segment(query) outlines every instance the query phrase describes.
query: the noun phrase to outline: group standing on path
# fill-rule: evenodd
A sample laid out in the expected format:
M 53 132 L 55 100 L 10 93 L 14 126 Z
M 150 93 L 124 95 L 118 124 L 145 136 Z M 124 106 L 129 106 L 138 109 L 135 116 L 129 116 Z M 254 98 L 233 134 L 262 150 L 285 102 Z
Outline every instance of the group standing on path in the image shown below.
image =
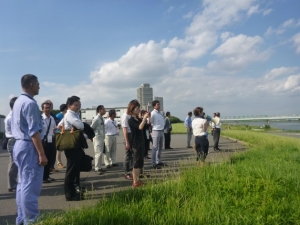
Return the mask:
M 39 94 L 39 85 L 38 78 L 31 74 L 26 74 L 21 78 L 22 94 L 17 98 L 11 98 L 10 103 L 11 111 L 5 119 L 5 134 L 8 141 L 7 148 L 10 155 L 10 161 L 8 169 L 8 192 L 16 192 L 16 198 L 18 213 L 15 224 L 28 224 L 36 221 L 39 215 L 38 208 L 38 199 L 43 183 L 51 183 L 54 179 L 49 176 L 50 172 L 56 171 L 54 167 L 56 162 L 58 168 L 66 168 L 64 184 L 65 197 L 67 201 L 79 201 L 85 199 L 82 193 L 86 187 L 80 186 L 80 172 L 83 166 L 83 160 L 86 156 L 84 151 L 88 146 L 86 139 L 90 139 L 93 143 L 95 154 L 95 171 L 100 175 L 107 171 L 102 167 L 103 161 L 107 169 L 117 166 L 116 157 L 116 137 L 119 133 L 118 125 L 115 120 L 116 116 L 116 110 L 110 110 L 108 118 L 104 120 L 106 112 L 104 105 L 99 105 L 96 110 L 97 115 L 94 117 L 91 125 L 82 122 L 80 118 L 81 101 L 79 97 L 75 96 L 68 97 L 66 104 L 60 105 L 60 113 L 52 115 L 53 104 L 49 99 L 41 104 L 42 116 L 34 97 Z M 160 110 L 160 102 L 156 100 L 152 101 L 153 111 L 149 112 L 141 110 L 138 100 L 131 100 L 128 105 L 127 112 L 122 116 L 121 125 L 123 130 L 125 151 L 123 164 L 125 179 L 132 180 L 132 187 L 136 188 L 146 184 L 139 179 L 145 176 L 143 170 L 145 159 L 151 159 L 152 169 L 160 169 L 168 165 L 162 159 L 162 148 L 170 149 L 172 125 L 170 119 L 171 113 L 167 112 L 165 118 Z M 184 124 L 187 130 L 187 147 L 191 148 L 191 132 L 195 137 L 195 147 L 197 151 L 197 159 L 204 164 L 208 151 L 207 131 L 209 116 L 205 116 L 202 107 L 197 107 L 194 111 L 195 120 L 190 119 L 193 113 L 189 112 Z M 77 145 L 71 149 L 63 149 L 68 163 L 65 167 L 61 160 L 61 152 L 56 150 L 56 133 L 71 132 L 79 131 Z M 220 150 L 218 146 L 221 124 L 219 122 L 212 124 L 214 139 L 214 150 Z M 152 154 L 149 158 L 150 141 L 152 144 Z M 220 118 L 220 113 L 216 113 L 216 117 Z

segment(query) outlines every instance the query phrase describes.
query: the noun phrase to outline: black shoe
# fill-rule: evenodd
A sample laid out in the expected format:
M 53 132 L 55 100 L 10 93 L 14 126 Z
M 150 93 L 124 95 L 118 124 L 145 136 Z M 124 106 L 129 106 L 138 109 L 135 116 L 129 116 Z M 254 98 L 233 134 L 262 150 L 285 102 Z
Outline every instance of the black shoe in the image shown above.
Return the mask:
M 106 166 L 107 170 L 108 169 L 112 167 L 109 165 Z
M 42 181 L 44 182 L 42 183 L 52 183 L 50 180 L 46 179 Z
M 174 149 L 171 147 L 167 148 L 170 149 Z
M 143 157 L 146 159 L 152 159 L 148 156 Z
M 158 163 L 157 165 L 163 167 L 169 166 L 167 164 L 160 162 L 162 163 Z
M 80 195 L 78 194 L 76 194 L 76 195 L 70 198 L 66 198 L 66 201 L 80 201 L 81 199 Z
M 99 169 L 94 171 L 97 172 L 102 172 L 102 173 L 106 171 L 107 170 L 101 168 Z
M 152 165 L 152 169 L 161 169 L 161 167 L 157 165 Z
M 48 177 L 48 180 L 51 181 L 55 181 L 55 179 L 54 178 Z
M 120 165 L 116 164 L 112 164 L 112 167 L 118 167 Z
M 220 151 L 220 149 L 216 148 L 214 148 L 214 151 Z
M 16 188 L 10 188 L 9 187 L 8 192 L 16 192 Z
M 187 148 L 192 148 L 192 146 L 187 146 Z

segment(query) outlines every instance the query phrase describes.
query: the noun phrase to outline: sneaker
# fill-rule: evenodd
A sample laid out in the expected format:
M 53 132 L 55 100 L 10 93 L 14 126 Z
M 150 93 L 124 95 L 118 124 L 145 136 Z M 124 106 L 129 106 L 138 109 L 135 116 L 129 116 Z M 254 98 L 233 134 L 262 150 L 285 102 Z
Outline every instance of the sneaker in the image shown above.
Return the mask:
M 60 172 L 54 168 L 50 168 L 50 172 Z
M 160 162 L 162 163 L 158 163 L 157 165 L 163 167 L 169 166 L 167 164 Z
M 133 178 L 131 174 L 126 174 L 125 177 L 125 179 L 129 180 L 133 180 Z
M 148 156 L 143 157 L 146 159 L 152 159 Z
M 58 163 L 57 166 L 60 170 L 61 169 L 65 168 L 63 164 L 62 163 Z
M 8 192 L 16 192 L 16 188 L 10 188 L 9 187 Z
M 108 169 L 112 167 L 109 165 L 106 166 L 107 170 Z
M 106 172 L 106 170 L 101 168 L 97 170 L 94 171 L 97 172 Z
M 120 165 L 116 164 L 112 164 L 112 167 L 118 167 Z
M 162 168 L 158 165 L 152 165 L 152 169 L 160 169 Z

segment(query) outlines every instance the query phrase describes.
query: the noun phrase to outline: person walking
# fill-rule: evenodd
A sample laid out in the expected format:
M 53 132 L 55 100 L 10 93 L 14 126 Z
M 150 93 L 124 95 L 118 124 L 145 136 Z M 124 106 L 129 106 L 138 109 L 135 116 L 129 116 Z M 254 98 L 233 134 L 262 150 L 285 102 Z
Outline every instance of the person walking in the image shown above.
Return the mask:
M 117 164 L 116 163 L 116 154 L 117 144 L 116 135 L 118 134 L 117 125 L 114 119 L 116 118 L 116 111 L 112 109 L 112 110 L 109 111 L 109 117 L 105 122 L 105 140 L 106 152 L 104 157 L 104 161 L 106 168 L 115 167 L 119 165 Z
M 195 137 L 195 146 L 197 153 L 197 161 L 200 160 L 201 162 L 201 166 L 204 166 L 206 157 L 207 157 L 208 152 L 209 144 L 206 133 L 209 122 L 205 119 L 203 117 L 203 108 L 201 107 L 196 107 L 194 110 L 194 115 L 195 117 L 193 121 L 192 120 L 192 125 L 193 133 Z
M 149 113 L 145 113 L 143 119 L 139 118 L 140 110 L 140 105 L 136 102 L 131 102 L 129 105 L 127 110 L 131 116 L 131 117 L 128 121 L 130 128 L 131 132 L 130 145 L 132 150 L 133 156 L 133 182 L 132 186 L 137 187 L 145 185 L 145 183 L 141 182 L 140 179 L 140 173 L 144 165 L 145 139 L 145 127 L 144 127 L 148 117 L 149 117 Z
M 214 150 L 217 151 L 221 151 L 221 149 L 219 149 L 219 142 L 221 130 L 221 122 L 219 122 L 219 123 L 215 125 L 214 133 L 213 134 L 214 146 Z M 217 112 L 215 113 L 216 117 L 220 118 L 220 114 L 221 113 Z
M 43 149 L 41 137 L 42 127 L 42 123 L 40 111 L 35 99 L 33 97 L 39 94 L 40 85 L 39 84 L 38 79 L 35 75 L 27 74 L 21 78 L 22 93 L 15 102 L 12 112 L 11 124 L 13 136 L 16 140 L 13 150 L 13 157 L 18 168 L 19 179 L 18 181 L 16 197 L 17 207 L 17 213 L 16 224 L 22 224 L 26 225 L 30 223 L 34 223 L 39 215 L 38 206 L 38 198 L 40 194 L 42 186 L 44 167 L 48 162 Z
M 192 148 L 192 146 L 190 144 L 193 132 L 192 129 L 192 122 L 191 118 L 192 116 L 192 112 L 188 112 L 188 116 L 185 119 L 184 125 L 185 125 L 187 132 L 187 148 Z
M 164 131 L 165 145 L 165 149 L 174 149 L 170 147 L 171 137 L 172 126 L 171 123 L 170 119 L 171 115 L 170 112 L 166 112 L 166 116 L 165 120 Z
M 162 165 L 163 166 L 167 166 L 167 164 L 163 163 L 161 159 L 161 153 L 164 137 L 164 132 L 163 134 L 165 122 L 163 116 L 160 112 L 160 103 L 157 99 L 152 102 L 152 105 L 154 109 L 151 113 L 150 121 L 152 125 L 152 137 L 153 141 L 152 154 L 152 168 L 155 169 L 160 169 Z
M 103 117 L 106 113 L 105 107 L 103 105 L 99 105 L 96 110 L 98 115 L 93 118 L 91 126 L 92 128 L 95 132 L 95 138 L 94 136 L 93 141 L 95 156 L 95 172 L 98 172 L 99 175 L 104 174 L 105 170 L 101 168 L 103 159 L 103 157 L 105 154 L 105 140 L 104 142 L 105 136 L 105 126 Z
M 48 102 L 44 102 L 41 106 L 43 112 L 42 116 L 43 124 L 43 129 L 44 137 L 42 138 L 42 142 L 46 157 L 48 158 L 49 162 L 55 161 L 55 158 L 53 152 L 56 152 L 55 146 L 53 140 L 54 134 L 55 128 L 56 130 L 56 125 L 55 121 L 51 115 L 50 117 L 50 112 L 51 106 Z M 50 182 L 55 180 L 49 176 L 50 174 L 50 163 L 48 163 L 44 168 L 43 183 L 52 183 Z
M 10 160 L 8 166 L 8 191 L 11 192 L 16 192 L 18 181 L 17 179 L 18 175 L 18 168 L 14 160 L 13 155 L 13 149 L 16 141 L 13 136 L 12 134 L 11 125 L 12 110 L 17 97 L 15 97 L 11 99 L 9 103 L 11 110 L 7 116 L 4 121 L 5 127 L 5 135 L 7 139 L 8 137 L 7 148 L 10 158 Z

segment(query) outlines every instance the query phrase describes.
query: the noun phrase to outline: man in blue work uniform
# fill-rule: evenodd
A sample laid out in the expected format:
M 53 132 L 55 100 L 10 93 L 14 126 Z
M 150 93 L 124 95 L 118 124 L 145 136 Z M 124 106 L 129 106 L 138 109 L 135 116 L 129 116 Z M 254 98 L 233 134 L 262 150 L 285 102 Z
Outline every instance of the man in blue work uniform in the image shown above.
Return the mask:
M 42 135 L 42 121 L 40 112 L 37 104 L 33 97 L 38 94 L 40 89 L 38 80 L 35 75 L 27 74 L 21 78 L 22 92 L 21 96 L 16 101 L 12 113 L 12 119 L 11 123 L 12 127 L 12 134 L 16 141 L 13 152 L 14 159 L 19 171 L 19 179 L 17 189 L 16 199 L 18 211 L 18 215 L 16 219 L 16 224 L 22 224 L 26 225 L 35 221 L 38 216 L 38 202 L 37 200 L 40 194 L 42 185 L 44 167 L 48 161 L 45 155 L 41 139 Z

